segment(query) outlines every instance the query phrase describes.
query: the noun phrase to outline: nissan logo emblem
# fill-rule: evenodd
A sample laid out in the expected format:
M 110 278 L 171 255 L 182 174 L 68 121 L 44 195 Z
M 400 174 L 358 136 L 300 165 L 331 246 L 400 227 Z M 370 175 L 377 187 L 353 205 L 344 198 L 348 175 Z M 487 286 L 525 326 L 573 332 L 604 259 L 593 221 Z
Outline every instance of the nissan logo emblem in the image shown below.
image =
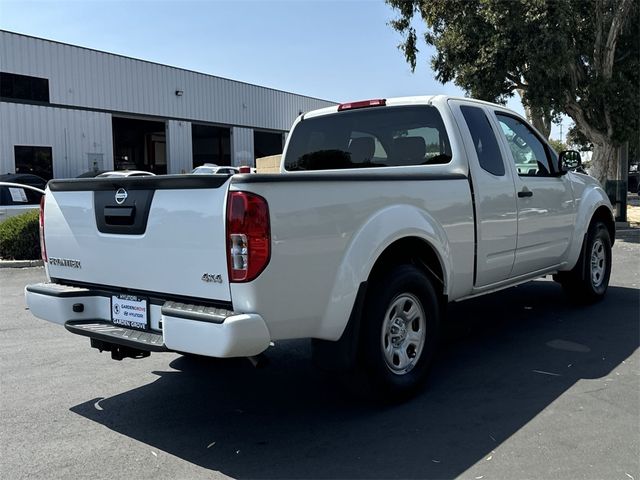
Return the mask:
M 125 189 L 124 188 L 120 188 L 116 191 L 115 196 L 115 200 L 118 205 L 121 205 L 127 199 L 128 195 Z

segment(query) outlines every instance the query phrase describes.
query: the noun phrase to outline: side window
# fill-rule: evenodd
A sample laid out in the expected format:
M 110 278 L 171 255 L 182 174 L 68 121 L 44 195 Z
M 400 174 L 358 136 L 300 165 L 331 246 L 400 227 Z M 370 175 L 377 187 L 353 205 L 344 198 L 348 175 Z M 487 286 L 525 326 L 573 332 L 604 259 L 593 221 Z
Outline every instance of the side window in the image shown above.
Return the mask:
M 41 194 L 33 190 L 16 187 L 0 187 L 0 205 L 38 205 L 40 202 Z
M 501 176 L 505 175 L 505 167 L 494 132 L 485 113 L 481 108 L 468 106 L 461 106 L 461 111 L 464 117 L 470 132 L 475 149 L 481 168 L 490 173 L 497 176 Z
M 523 122 L 513 117 L 504 114 L 496 113 L 497 118 L 511 150 L 519 176 L 547 176 L 551 175 L 551 171 L 547 150 L 543 144 L 528 126 Z

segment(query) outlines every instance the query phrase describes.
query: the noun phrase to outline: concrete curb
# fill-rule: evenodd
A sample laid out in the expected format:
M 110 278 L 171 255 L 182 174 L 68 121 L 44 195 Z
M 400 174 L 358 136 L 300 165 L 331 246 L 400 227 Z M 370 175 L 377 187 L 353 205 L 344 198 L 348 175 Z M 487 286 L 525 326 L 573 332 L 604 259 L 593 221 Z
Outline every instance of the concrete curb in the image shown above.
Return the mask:
M 14 268 L 37 267 L 43 267 L 43 260 L 0 260 L 0 268 Z

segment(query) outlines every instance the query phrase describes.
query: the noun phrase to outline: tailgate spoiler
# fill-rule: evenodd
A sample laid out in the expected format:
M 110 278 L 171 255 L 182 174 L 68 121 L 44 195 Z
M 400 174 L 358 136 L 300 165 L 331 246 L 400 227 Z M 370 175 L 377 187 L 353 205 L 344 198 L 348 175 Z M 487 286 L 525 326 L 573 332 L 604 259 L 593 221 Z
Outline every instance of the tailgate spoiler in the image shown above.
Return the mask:
M 113 190 L 122 187 L 128 190 L 155 190 L 178 189 L 195 189 L 218 188 L 224 184 L 231 176 L 214 174 L 205 175 L 183 174 L 181 175 L 171 175 L 119 177 L 89 178 L 58 179 L 49 181 L 47 185 L 51 191 L 98 191 Z

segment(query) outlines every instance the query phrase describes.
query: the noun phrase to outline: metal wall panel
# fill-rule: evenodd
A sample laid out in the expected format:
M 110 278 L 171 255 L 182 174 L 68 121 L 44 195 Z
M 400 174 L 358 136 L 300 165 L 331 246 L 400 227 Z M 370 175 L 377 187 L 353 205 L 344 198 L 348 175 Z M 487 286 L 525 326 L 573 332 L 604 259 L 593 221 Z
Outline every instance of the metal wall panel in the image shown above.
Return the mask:
M 167 139 L 168 169 L 167 173 L 172 174 L 189 173 L 192 169 L 193 160 L 192 149 L 192 128 L 190 122 L 169 120 L 167 123 Z
M 250 166 L 255 167 L 253 133 L 253 129 L 234 127 L 232 130 L 231 141 L 232 139 L 232 166 Z
M 53 157 L 53 171 L 56 178 L 76 176 L 89 169 L 89 154 L 101 155 L 104 169 L 113 169 L 112 121 L 111 114 L 78 110 L 73 110 L 34 105 L 0 102 L 0 173 L 13 173 L 15 169 L 14 145 L 51 146 Z
M 0 70 L 8 72 L 49 78 L 51 103 L 111 111 L 250 127 L 288 131 L 298 113 L 333 105 L 326 101 L 148 62 L 4 31 L 0 31 Z M 184 92 L 182 96 L 176 96 L 176 89 Z

